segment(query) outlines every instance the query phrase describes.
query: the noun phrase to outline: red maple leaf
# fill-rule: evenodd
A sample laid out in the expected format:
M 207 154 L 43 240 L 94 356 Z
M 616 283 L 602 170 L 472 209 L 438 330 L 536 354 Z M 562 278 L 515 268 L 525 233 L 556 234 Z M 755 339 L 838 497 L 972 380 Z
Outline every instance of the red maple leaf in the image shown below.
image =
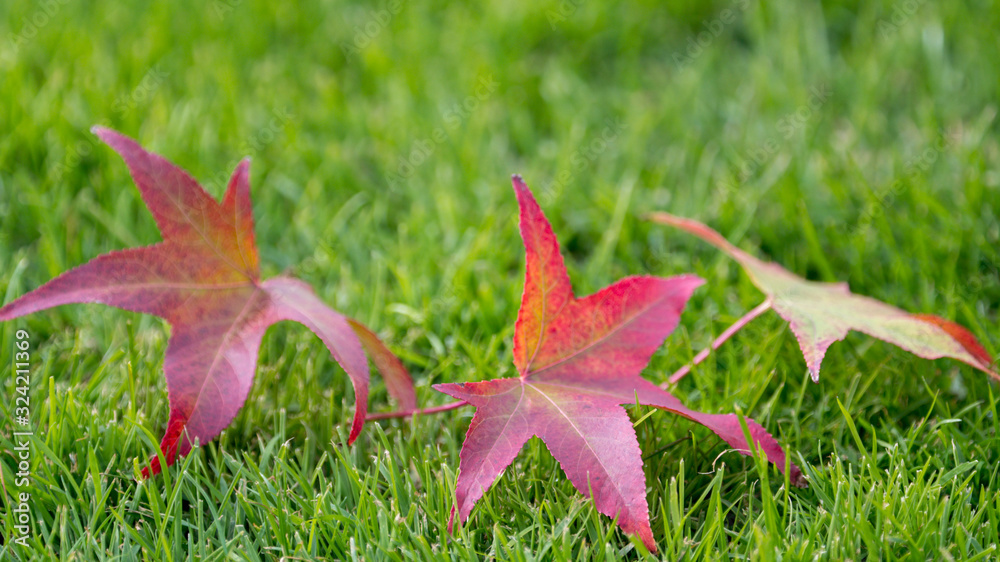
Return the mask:
M 183 170 L 158 155 L 147 152 L 133 140 L 111 130 L 96 126 L 92 131 L 123 157 L 164 238 L 162 243 L 105 254 L 67 272 L 0 309 L 0 322 L 67 303 L 99 303 L 162 317 L 173 326 L 164 361 L 171 412 L 161 445 L 167 465 L 189 452 L 195 439 L 206 444 L 228 426 L 247 398 L 252 383 L 262 337 L 269 326 L 281 320 L 299 321 L 318 335 L 351 379 L 356 394 L 356 410 L 348 441 L 353 443 L 363 425 L 367 408 L 369 371 L 364 349 L 370 353 L 402 408 L 411 410 L 416 402 L 410 376 L 396 357 L 367 328 L 327 307 L 306 283 L 285 275 L 261 281 L 255 243 L 249 185 L 249 159 L 239 162 L 220 204 Z M 144 478 L 161 471 L 160 460 L 154 456 L 143 470 Z
M 598 511 L 615 518 L 626 533 L 638 535 L 650 550 L 656 550 L 649 521 L 641 453 L 633 426 L 622 404 L 637 403 L 663 408 L 705 425 L 738 451 L 748 454 L 749 447 L 737 416 L 706 414 L 687 409 L 678 399 L 640 376 L 654 352 L 673 330 L 690 295 L 704 281 L 688 274 L 669 278 L 638 276 L 625 278 L 591 296 L 579 299 L 574 296 L 558 244 L 550 225 L 521 177 L 514 176 L 513 183 L 520 207 L 520 227 L 527 258 L 525 286 L 514 336 L 514 362 L 520 377 L 468 383 L 440 384 L 434 388 L 476 406 L 461 454 L 451 526 L 456 512 L 464 522 L 475 504 L 533 435 L 541 438 L 579 492 L 592 497 Z M 760 425 L 747 418 L 747 426 L 757 445 L 778 468 L 785 469 L 785 454 L 771 435 Z M 799 468 L 790 464 L 790 481 L 804 485 Z

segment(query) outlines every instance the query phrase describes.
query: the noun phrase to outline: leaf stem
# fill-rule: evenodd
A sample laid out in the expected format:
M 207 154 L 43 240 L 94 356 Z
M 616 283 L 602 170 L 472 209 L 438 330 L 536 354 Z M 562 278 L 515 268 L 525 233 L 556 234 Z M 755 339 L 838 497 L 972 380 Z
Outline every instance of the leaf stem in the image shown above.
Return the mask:
M 768 297 L 765 301 L 747 313 L 728 328 L 713 341 L 710 347 L 704 349 L 696 355 L 691 362 L 678 370 L 669 378 L 668 383 L 661 385 L 664 389 L 672 385 L 676 385 L 680 380 L 690 372 L 693 367 L 699 364 L 707 358 L 712 351 L 717 349 L 726 341 L 747 324 L 755 318 L 768 310 L 772 307 L 772 301 Z
M 466 402 L 460 400 L 439 406 L 425 409 L 388 412 L 371 414 L 366 416 L 365 420 L 370 421 L 386 419 L 399 418 L 421 415 L 435 414 L 458 408 L 463 406 L 470 405 Z

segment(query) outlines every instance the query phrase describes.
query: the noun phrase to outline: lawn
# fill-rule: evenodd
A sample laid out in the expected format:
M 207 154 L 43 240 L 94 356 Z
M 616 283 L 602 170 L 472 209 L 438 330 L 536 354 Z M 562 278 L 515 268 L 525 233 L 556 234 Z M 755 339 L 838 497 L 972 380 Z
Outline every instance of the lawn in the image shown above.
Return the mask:
M 422 407 L 447 403 L 435 383 L 513 376 L 512 336 L 524 281 L 524 257 L 510 175 L 519 172 L 533 188 L 563 247 L 576 294 L 586 295 L 626 275 L 696 273 L 707 280 L 643 375 L 661 383 L 764 297 L 731 259 L 687 234 L 640 220 L 645 212 L 661 210 L 707 222 L 739 246 L 813 280 L 850 282 L 851 289 L 914 312 L 935 313 L 968 327 L 993 355 L 1000 351 L 1000 149 L 997 116 L 1000 9 L 988 2 L 752 2 L 608 3 L 579 1 L 280 3 L 251 0 L 142 3 L 13 2 L 0 6 L 0 294 L 6 303 L 68 269 L 109 251 L 160 241 L 155 225 L 120 158 L 88 132 L 95 123 L 113 127 L 186 168 L 217 198 L 238 159 L 249 155 L 258 243 L 265 277 L 288 271 L 310 282 L 328 304 L 374 328 L 411 370 Z M 458 560 L 779 559 L 992 560 L 1000 556 L 1000 442 L 996 384 L 957 360 L 927 361 L 856 332 L 830 348 L 819 384 L 811 382 L 793 334 L 773 311 L 753 321 L 672 390 L 692 409 L 750 415 L 776 436 L 809 479 L 808 489 L 788 488 L 780 472 L 733 452 L 710 431 L 670 413 L 631 408 L 644 458 L 650 515 L 659 551 L 651 556 L 575 490 L 541 442 L 533 438 L 452 538 L 447 531 L 459 454 L 473 409 L 368 424 L 354 445 L 345 444 L 355 401 L 348 379 L 318 338 L 300 325 L 282 322 L 266 334 L 251 396 L 229 428 L 154 480 L 135 477 L 163 433 L 169 411 L 162 367 L 169 327 L 156 318 L 96 305 L 71 305 L 0 324 L 0 471 L 3 503 L 1 559 L 24 560 Z M 16 485 L 14 345 L 18 329 L 30 334 L 31 478 L 26 487 Z M 20 492 L 30 494 L 30 547 L 11 544 Z M 379 377 L 373 376 L 371 407 L 376 413 L 393 408 Z

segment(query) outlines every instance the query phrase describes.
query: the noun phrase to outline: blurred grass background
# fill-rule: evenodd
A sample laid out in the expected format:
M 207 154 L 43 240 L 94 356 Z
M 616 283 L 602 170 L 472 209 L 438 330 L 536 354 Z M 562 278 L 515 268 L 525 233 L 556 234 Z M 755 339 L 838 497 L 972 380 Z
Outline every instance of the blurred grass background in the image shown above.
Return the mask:
M 431 383 L 512 376 L 510 345 L 523 282 L 523 257 L 509 175 L 518 172 L 533 188 L 560 238 L 577 294 L 587 294 L 627 274 L 695 272 L 708 280 L 645 375 L 660 382 L 763 297 L 730 260 L 686 235 L 638 220 L 646 211 L 663 210 L 704 220 L 740 245 L 812 279 L 849 281 L 853 290 L 913 311 L 936 313 L 966 325 L 996 354 L 1000 288 L 1000 180 L 996 117 L 1000 12 L 994 2 L 676 2 L 396 2 L 361 4 L 243 1 L 111 3 L 11 1 L 0 7 L 0 284 L 6 303 L 67 269 L 111 250 L 160 240 L 122 161 L 88 132 L 95 123 L 114 127 L 184 167 L 218 197 L 237 159 L 250 155 L 257 237 L 266 276 L 289 270 L 313 284 L 326 302 L 376 329 L 412 369 L 423 405 L 445 403 Z M 70 306 L 0 325 L 0 462 L 5 506 L 1 558 L 74 560 L 299 559 L 636 559 L 647 555 L 573 489 L 540 442 L 532 441 L 452 540 L 446 531 L 458 454 L 472 410 L 368 426 L 353 448 L 343 445 L 354 401 L 347 380 L 318 340 L 298 325 L 280 325 L 267 333 L 251 397 L 229 430 L 160 478 L 137 485 L 133 463 L 149 456 L 169 413 L 161 367 L 168 329 L 161 320 L 97 306 Z M 773 313 L 750 325 L 682 383 L 675 393 L 692 408 L 752 415 L 785 444 L 810 477 L 810 489 L 787 490 L 777 475 L 732 452 L 703 428 L 660 412 L 637 428 L 646 459 L 651 516 L 662 559 L 994 559 L 1000 521 L 996 393 L 980 373 L 951 361 L 928 362 L 856 333 L 831 348 L 820 384 L 810 383 L 793 336 Z M 12 546 L 14 484 L 12 343 L 16 328 L 31 332 L 33 441 L 31 548 Z M 376 377 L 371 408 L 392 407 Z

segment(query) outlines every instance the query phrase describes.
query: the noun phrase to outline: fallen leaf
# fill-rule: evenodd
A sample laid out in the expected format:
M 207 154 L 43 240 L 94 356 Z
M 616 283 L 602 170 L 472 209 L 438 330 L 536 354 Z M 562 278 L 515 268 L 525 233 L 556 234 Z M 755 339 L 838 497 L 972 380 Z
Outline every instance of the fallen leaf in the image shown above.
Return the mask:
M 947 357 L 957 359 L 1000 379 L 993 369 L 990 355 L 969 331 L 960 325 L 933 315 L 913 314 L 871 298 L 851 293 L 846 283 L 829 283 L 809 281 L 795 275 L 776 264 L 762 261 L 732 245 L 721 234 L 700 222 L 660 212 L 649 215 L 651 220 L 679 228 L 695 235 L 725 252 L 742 266 L 756 286 L 765 293 L 775 311 L 788 322 L 802 350 L 812 379 L 818 381 L 822 361 L 828 348 L 833 342 L 842 340 L 853 329 L 896 345 L 927 360 Z
M 167 428 L 161 444 L 167 465 L 189 452 L 196 438 L 204 445 L 227 427 L 247 398 L 253 380 L 261 339 L 269 326 L 284 319 L 300 322 L 318 335 L 348 375 L 354 387 L 357 404 L 348 442 L 353 442 L 362 428 L 367 408 L 369 370 L 363 349 L 367 349 L 402 407 L 412 409 L 415 402 L 412 382 L 404 367 L 367 328 L 327 307 L 306 283 L 285 275 L 261 281 L 255 243 L 249 184 L 249 159 L 239 162 L 220 204 L 183 170 L 158 155 L 147 152 L 133 140 L 111 130 L 96 126 L 92 131 L 123 157 L 164 239 L 153 246 L 110 252 L 63 274 L 0 309 L 0 322 L 55 306 L 72 303 L 98 303 L 162 317 L 173 327 L 163 363 L 171 407 Z M 160 471 L 160 460 L 154 456 L 143 472 L 145 478 Z
M 653 353 L 673 330 L 691 293 L 704 282 L 691 274 L 667 278 L 643 276 L 627 277 L 590 296 L 578 299 L 573 294 L 559 246 L 550 225 L 529 190 L 518 175 L 512 179 L 520 207 L 520 227 L 527 258 L 525 286 L 514 335 L 514 362 L 520 377 L 479 382 L 434 385 L 436 389 L 477 407 L 462 449 L 450 530 L 456 514 L 464 522 L 475 504 L 533 435 L 541 438 L 578 491 L 593 498 L 597 510 L 615 518 L 626 533 L 638 535 L 649 550 L 656 550 L 649 521 L 641 453 L 632 423 L 622 405 L 638 403 L 663 408 L 707 426 L 736 450 L 746 454 L 749 448 L 737 416 L 705 414 L 688 409 L 678 399 L 640 376 Z M 745 420 L 755 443 L 780 470 L 785 468 L 785 453 L 764 428 L 749 419 Z M 790 480 L 797 484 L 804 484 L 800 469 L 790 464 Z

